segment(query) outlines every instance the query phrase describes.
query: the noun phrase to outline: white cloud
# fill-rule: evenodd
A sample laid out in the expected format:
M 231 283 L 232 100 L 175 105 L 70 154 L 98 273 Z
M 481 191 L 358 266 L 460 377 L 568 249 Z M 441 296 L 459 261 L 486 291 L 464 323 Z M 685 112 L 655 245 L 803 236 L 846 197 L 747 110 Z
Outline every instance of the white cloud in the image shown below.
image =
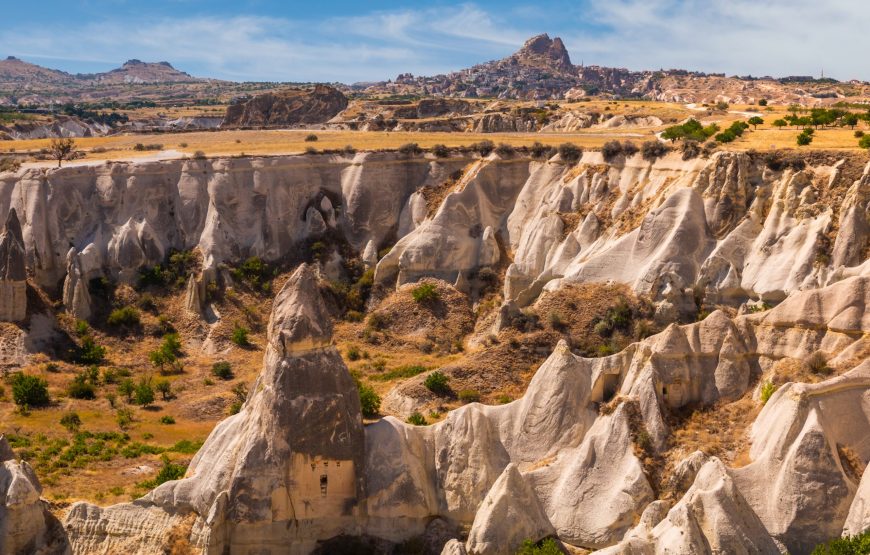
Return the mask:
M 313 25 L 288 19 L 264 17 L 206 17 L 141 21 L 136 24 L 110 20 L 78 27 L 43 27 L 19 34 L 12 28 L 0 31 L 0 43 L 13 54 L 25 58 L 97 62 L 114 66 L 131 57 L 150 61 L 167 60 L 181 69 L 192 66 L 194 74 L 240 80 L 274 80 L 291 81 L 312 80 L 352 82 L 358 80 L 386 79 L 407 71 L 423 74 L 440 73 L 463 67 L 456 57 L 478 62 L 478 55 L 503 56 L 523 41 L 524 33 L 509 29 L 485 12 L 472 5 L 463 5 L 448 9 L 430 9 L 377 12 L 357 17 L 332 18 Z M 473 54 L 456 56 L 467 51 L 474 44 Z
M 823 67 L 827 74 L 844 79 L 856 77 L 870 80 L 870 64 L 863 52 L 870 50 L 870 3 L 847 0 L 671 0 L 594 0 L 588 14 L 592 23 L 603 28 L 593 34 L 573 33 L 566 37 L 566 43 L 573 55 L 602 64 L 623 65 L 636 69 L 679 67 L 744 75 L 750 73 L 757 75 L 818 74 Z
M 0 29 L 1 53 L 33 58 L 96 62 L 112 67 L 129 58 L 168 61 L 195 74 L 241 80 L 300 80 L 345 81 L 384 79 L 408 71 L 418 74 L 436 74 L 510 54 L 529 36 L 542 32 L 563 36 L 574 61 L 639 69 L 680 68 L 758 75 L 817 74 L 824 67 L 826 74 L 837 77 L 870 79 L 870 62 L 865 54 L 870 48 L 870 3 L 849 0 L 590 0 L 554 10 L 537 3 L 488 11 L 475 4 L 371 12 L 360 16 L 336 17 L 317 22 L 258 16 L 173 18 L 127 21 L 113 18 L 84 25 L 30 27 L 26 33 L 12 25 Z

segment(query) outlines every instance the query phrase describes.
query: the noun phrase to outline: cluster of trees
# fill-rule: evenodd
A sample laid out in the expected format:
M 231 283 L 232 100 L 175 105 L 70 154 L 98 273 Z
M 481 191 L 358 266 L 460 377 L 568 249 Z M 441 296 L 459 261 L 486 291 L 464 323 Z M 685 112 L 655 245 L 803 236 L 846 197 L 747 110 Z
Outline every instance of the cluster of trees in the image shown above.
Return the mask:
M 90 123 L 106 125 L 112 127 L 129 122 L 129 117 L 125 114 L 117 112 L 100 112 L 71 104 L 65 104 L 60 108 L 60 112 L 64 114 L 77 117 Z
M 731 126 L 715 136 L 716 142 L 727 143 L 732 142 L 742 135 L 744 131 L 749 128 L 749 123 L 742 121 L 736 121 L 731 124 Z
M 714 137 L 717 142 L 724 143 L 732 142 L 741 135 L 751 125 L 756 126 L 764 123 L 764 120 L 757 116 L 752 118 L 748 122 L 740 121 L 736 121 L 732 123 L 730 127 L 720 132 L 720 127 L 715 123 L 705 126 L 693 118 L 682 124 L 667 128 L 661 135 L 662 139 L 673 141 L 682 140 L 685 142 L 691 142 L 700 143 Z
M 717 133 L 720 129 L 716 122 L 706 126 L 694 119 L 689 119 L 688 121 L 680 125 L 673 126 L 668 128 L 662 133 L 661 137 L 666 140 L 674 141 L 679 140 L 688 140 L 700 142 L 705 141 Z
M 808 111 L 797 106 L 790 106 L 791 113 L 780 119 L 775 120 L 773 123 L 774 127 L 783 128 L 788 126 L 809 128 L 810 127 L 817 128 L 822 127 L 837 126 L 854 128 L 862 120 L 870 122 L 870 111 L 864 114 L 859 114 L 841 109 L 837 108 L 825 109 L 827 108 L 814 108 Z

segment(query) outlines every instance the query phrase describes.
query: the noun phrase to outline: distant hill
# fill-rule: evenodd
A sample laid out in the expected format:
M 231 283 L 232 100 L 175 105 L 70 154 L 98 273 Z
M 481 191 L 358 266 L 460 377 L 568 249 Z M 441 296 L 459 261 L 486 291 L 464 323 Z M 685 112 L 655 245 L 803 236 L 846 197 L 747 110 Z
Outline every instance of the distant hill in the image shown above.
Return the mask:
M 137 59 L 130 59 L 120 67 L 103 73 L 98 73 L 91 76 L 85 76 L 102 83 L 133 83 L 138 84 L 151 83 L 191 82 L 200 80 L 187 73 L 176 69 L 167 61 L 153 63 L 143 62 Z
M 68 73 L 57 70 L 50 69 L 21 60 L 13 56 L 8 56 L 6 59 L 0 60 L 0 82 L 43 83 L 60 83 L 72 80 L 74 76 Z

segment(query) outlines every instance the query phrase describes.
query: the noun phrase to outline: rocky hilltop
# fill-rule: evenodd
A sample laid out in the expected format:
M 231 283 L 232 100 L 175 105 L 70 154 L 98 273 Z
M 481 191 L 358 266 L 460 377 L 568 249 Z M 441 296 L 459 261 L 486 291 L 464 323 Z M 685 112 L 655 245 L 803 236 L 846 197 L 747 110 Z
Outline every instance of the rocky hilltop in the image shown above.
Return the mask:
M 101 74 L 82 76 L 79 78 L 92 79 L 99 83 L 122 83 L 131 84 L 188 82 L 197 80 L 189 74 L 176 69 L 167 61 L 152 63 L 143 62 L 137 59 L 130 59 L 120 67 Z
M 197 251 L 203 265 L 188 277 L 187 298 L 192 313 L 200 313 L 208 289 L 231 280 L 227 265 L 255 256 L 294 268 L 273 301 L 262 368 L 240 411 L 215 427 L 181 479 L 168 481 L 138 500 L 104 507 L 77 502 L 64 517 L 72 553 L 153 553 L 168 550 L 167 537 L 195 553 L 265 553 L 404 552 L 411 544 L 428 553 L 514 553 L 523 542 L 552 538 L 566 546 L 609 553 L 809 553 L 819 542 L 864 531 L 870 522 L 867 484 L 870 357 L 870 163 L 854 153 L 765 154 L 726 152 L 686 161 L 677 153 L 645 158 L 629 148 L 613 156 L 589 150 L 576 158 L 532 158 L 521 152 L 483 157 L 458 152 L 446 157 L 390 152 L 174 161 L 26 170 L 0 175 L 0 214 L 10 214 L 3 243 L 26 267 L 28 286 L 62 297 L 65 311 L 88 318 L 87 281 L 100 276 L 131 284 L 141 269 L 164 261 L 172 249 Z M 467 347 L 521 354 L 520 328 L 535 328 L 530 315 L 554 295 L 589 284 L 613 283 L 648 301 L 659 329 L 593 356 L 566 339 L 548 347 L 522 395 L 495 406 L 470 401 L 431 426 L 414 426 L 397 417 L 427 407 L 412 378 L 389 392 L 393 415 L 364 423 L 354 380 L 333 343 L 333 312 L 324 296 L 350 256 L 373 270 L 369 315 L 382 299 L 413 284 L 436 283 L 447 299 L 471 298 L 479 315 Z M 46 542 L 44 529 L 18 521 L 16 545 Z M 568 304 L 550 327 L 568 326 L 586 307 Z M 728 425 L 699 434 L 692 421 L 725 415 Z M 495 282 L 499 294 L 482 303 L 484 284 Z M 301 263 L 300 252 L 318 242 L 312 263 Z M 17 327 L 23 336 L 34 333 L 33 314 Z M 710 435 L 733 437 L 731 448 L 710 440 Z M 11 498 L 12 484 L 0 480 L 0 497 Z M 12 264 L 6 279 L 21 277 Z M 410 328 L 414 311 L 402 310 Z

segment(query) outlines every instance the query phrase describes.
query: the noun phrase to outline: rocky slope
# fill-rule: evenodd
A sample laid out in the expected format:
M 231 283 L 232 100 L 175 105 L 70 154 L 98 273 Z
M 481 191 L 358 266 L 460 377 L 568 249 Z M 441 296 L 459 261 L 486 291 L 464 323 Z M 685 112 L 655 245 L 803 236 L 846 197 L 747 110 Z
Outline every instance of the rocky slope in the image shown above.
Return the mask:
M 324 123 L 346 108 L 348 103 L 347 98 L 339 90 L 323 85 L 318 85 L 312 89 L 292 89 L 276 93 L 268 93 L 228 106 L 222 127 L 259 127 L 282 126 L 301 124 Z
M 7 241 L 21 242 L 30 283 L 61 296 L 68 312 L 88 317 L 87 279 L 105 275 L 129 283 L 142 267 L 162 262 L 172 249 L 200 251 L 204 268 L 187 285 L 193 312 L 204 300 L 206 283 L 232 281 L 225 265 L 254 255 L 298 268 L 275 299 L 262 371 L 241 412 L 216 427 L 181 481 L 168 482 L 136 502 L 103 508 L 79 503 L 67 515 L 66 528 L 76 553 L 151 553 L 163 549 L 165 537 L 181 538 L 195 552 L 334 551 L 364 540 L 383 552 L 414 538 L 449 553 L 512 553 L 521 542 L 552 536 L 569 545 L 613 553 L 805 553 L 832 536 L 863 531 L 867 522 L 867 396 L 870 391 L 870 262 L 870 165 L 856 154 L 808 153 L 802 158 L 727 152 L 685 162 L 675 153 L 651 162 L 638 155 L 604 160 L 599 152 L 587 152 L 577 161 L 458 154 L 447 158 L 387 153 L 177 161 L 28 170 L 0 175 L 0 211 L 20 218 L 20 234 L 11 216 Z M 562 341 L 537 370 L 522 398 L 500 406 L 467 404 L 432 426 L 418 427 L 388 416 L 363 428 L 354 382 L 331 342 L 330 317 L 318 290 L 318 276 L 335 279 L 348 252 L 358 253 L 384 290 L 435 277 L 479 301 L 482 269 L 503 278 L 502 304 L 477 332 L 497 335 L 521 309 L 570 284 L 616 282 L 651 300 L 663 331 L 609 356 L 583 358 Z M 761 412 L 742 440 L 749 448 L 744 454 L 683 451 L 685 413 L 717 410 L 735 402 Z M 829 373 L 804 384 L 800 374 L 781 381 L 781 367 L 822 356 Z M 299 262 L 313 241 L 320 241 L 318 269 Z

